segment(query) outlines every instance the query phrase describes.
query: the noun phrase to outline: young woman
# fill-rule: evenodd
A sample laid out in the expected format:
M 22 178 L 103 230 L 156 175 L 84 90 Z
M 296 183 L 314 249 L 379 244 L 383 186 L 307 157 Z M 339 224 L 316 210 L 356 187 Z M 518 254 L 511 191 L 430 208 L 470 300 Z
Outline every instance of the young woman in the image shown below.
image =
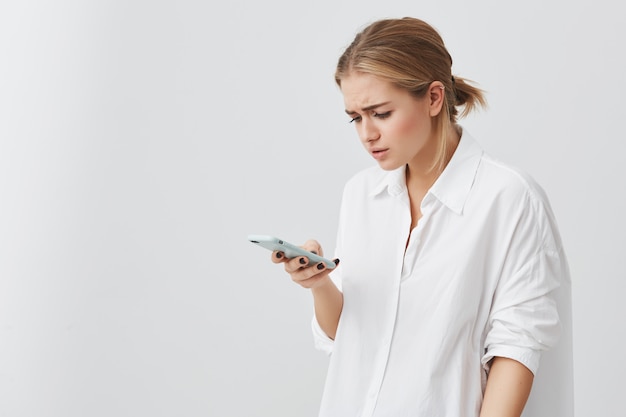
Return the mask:
M 346 184 L 342 201 L 336 251 L 338 267 L 331 273 L 321 264 L 307 267 L 308 259 L 286 259 L 281 252 L 272 253 L 273 262 L 282 262 L 294 281 L 313 292 L 315 313 L 313 328 L 317 347 L 332 354 L 319 416 L 519 417 L 525 407 L 542 352 L 551 348 L 559 338 L 558 292 L 569 287 L 568 268 L 554 217 L 542 189 L 527 175 L 490 157 L 457 122 L 460 107 L 464 114 L 485 103 L 481 90 L 451 72 L 452 60 L 436 30 L 423 21 L 412 18 L 380 20 L 361 31 L 339 59 L 335 79 L 343 94 L 346 112 L 366 150 L 378 164 L 357 174 Z M 321 246 L 311 239 L 302 247 L 323 255 Z

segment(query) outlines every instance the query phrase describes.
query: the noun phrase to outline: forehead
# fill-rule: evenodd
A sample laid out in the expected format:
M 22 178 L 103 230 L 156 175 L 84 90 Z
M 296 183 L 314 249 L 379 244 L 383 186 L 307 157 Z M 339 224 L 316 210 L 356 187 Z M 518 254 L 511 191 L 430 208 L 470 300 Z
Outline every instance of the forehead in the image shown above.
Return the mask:
M 397 100 L 405 96 L 409 96 L 409 93 L 396 87 L 388 81 L 370 74 L 354 72 L 341 80 L 341 91 L 343 95 L 346 110 L 357 111 L 365 107 L 385 102 Z

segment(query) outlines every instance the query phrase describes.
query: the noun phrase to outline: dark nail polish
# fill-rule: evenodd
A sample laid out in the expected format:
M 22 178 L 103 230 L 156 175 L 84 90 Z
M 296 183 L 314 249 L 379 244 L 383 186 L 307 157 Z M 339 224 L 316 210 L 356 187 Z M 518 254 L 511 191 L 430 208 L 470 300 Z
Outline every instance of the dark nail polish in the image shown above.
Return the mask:
M 323 263 L 319 263 L 317 266 L 317 269 L 320 270 L 324 269 L 325 265 Z
M 317 252 L 316 251 L 312 251 L 310 252 L 317 255 Z
M 334 264 L 337 265 L 338 265 L 340 261 L 339 258 L 337 258 L 333 260 Z
M 299 261 L 299 263 L 303 265 L 306 264 L 306 259 L 304 258 L 300 258 Z
M 276 258 L 280 259 L 284 256 L 283 255 L 281 252 L 277 252 L 275 256 L 276 256 Z

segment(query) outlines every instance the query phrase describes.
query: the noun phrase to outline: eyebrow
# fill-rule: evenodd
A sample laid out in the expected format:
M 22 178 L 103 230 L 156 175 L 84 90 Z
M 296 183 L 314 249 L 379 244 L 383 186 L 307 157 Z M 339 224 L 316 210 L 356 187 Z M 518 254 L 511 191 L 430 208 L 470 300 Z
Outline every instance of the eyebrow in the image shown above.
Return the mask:
M 362 108 L 361 111 L 366 112 L 364 111 L 369 111 L 385 105 L 390 103 L 390 101 L 385 102 L 376 104 L 375 104 Z M 358 112 L 346 109 L 345 112 L 349 115 L 355 114 Z

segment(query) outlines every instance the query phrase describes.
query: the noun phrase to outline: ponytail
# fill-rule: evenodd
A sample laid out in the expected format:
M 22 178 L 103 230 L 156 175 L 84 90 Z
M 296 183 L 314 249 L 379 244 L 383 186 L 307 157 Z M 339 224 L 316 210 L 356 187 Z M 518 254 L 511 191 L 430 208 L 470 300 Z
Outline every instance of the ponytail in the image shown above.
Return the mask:
M 478 88 L 471 84 L 471 81 L 464 78 L 451 76 L 452 87 L 455 97 L 454 104 L 451 105 L 449 110 L 452 123 L 456 123 L 457 119 L 457 115 L 462 118 L 466 116 L 473 111 L 477 110 L 478 107 L 486 107 L 487 105 L 483 90 Z M 459 114 L 457 107 L 463 106 L 459 116 Z

